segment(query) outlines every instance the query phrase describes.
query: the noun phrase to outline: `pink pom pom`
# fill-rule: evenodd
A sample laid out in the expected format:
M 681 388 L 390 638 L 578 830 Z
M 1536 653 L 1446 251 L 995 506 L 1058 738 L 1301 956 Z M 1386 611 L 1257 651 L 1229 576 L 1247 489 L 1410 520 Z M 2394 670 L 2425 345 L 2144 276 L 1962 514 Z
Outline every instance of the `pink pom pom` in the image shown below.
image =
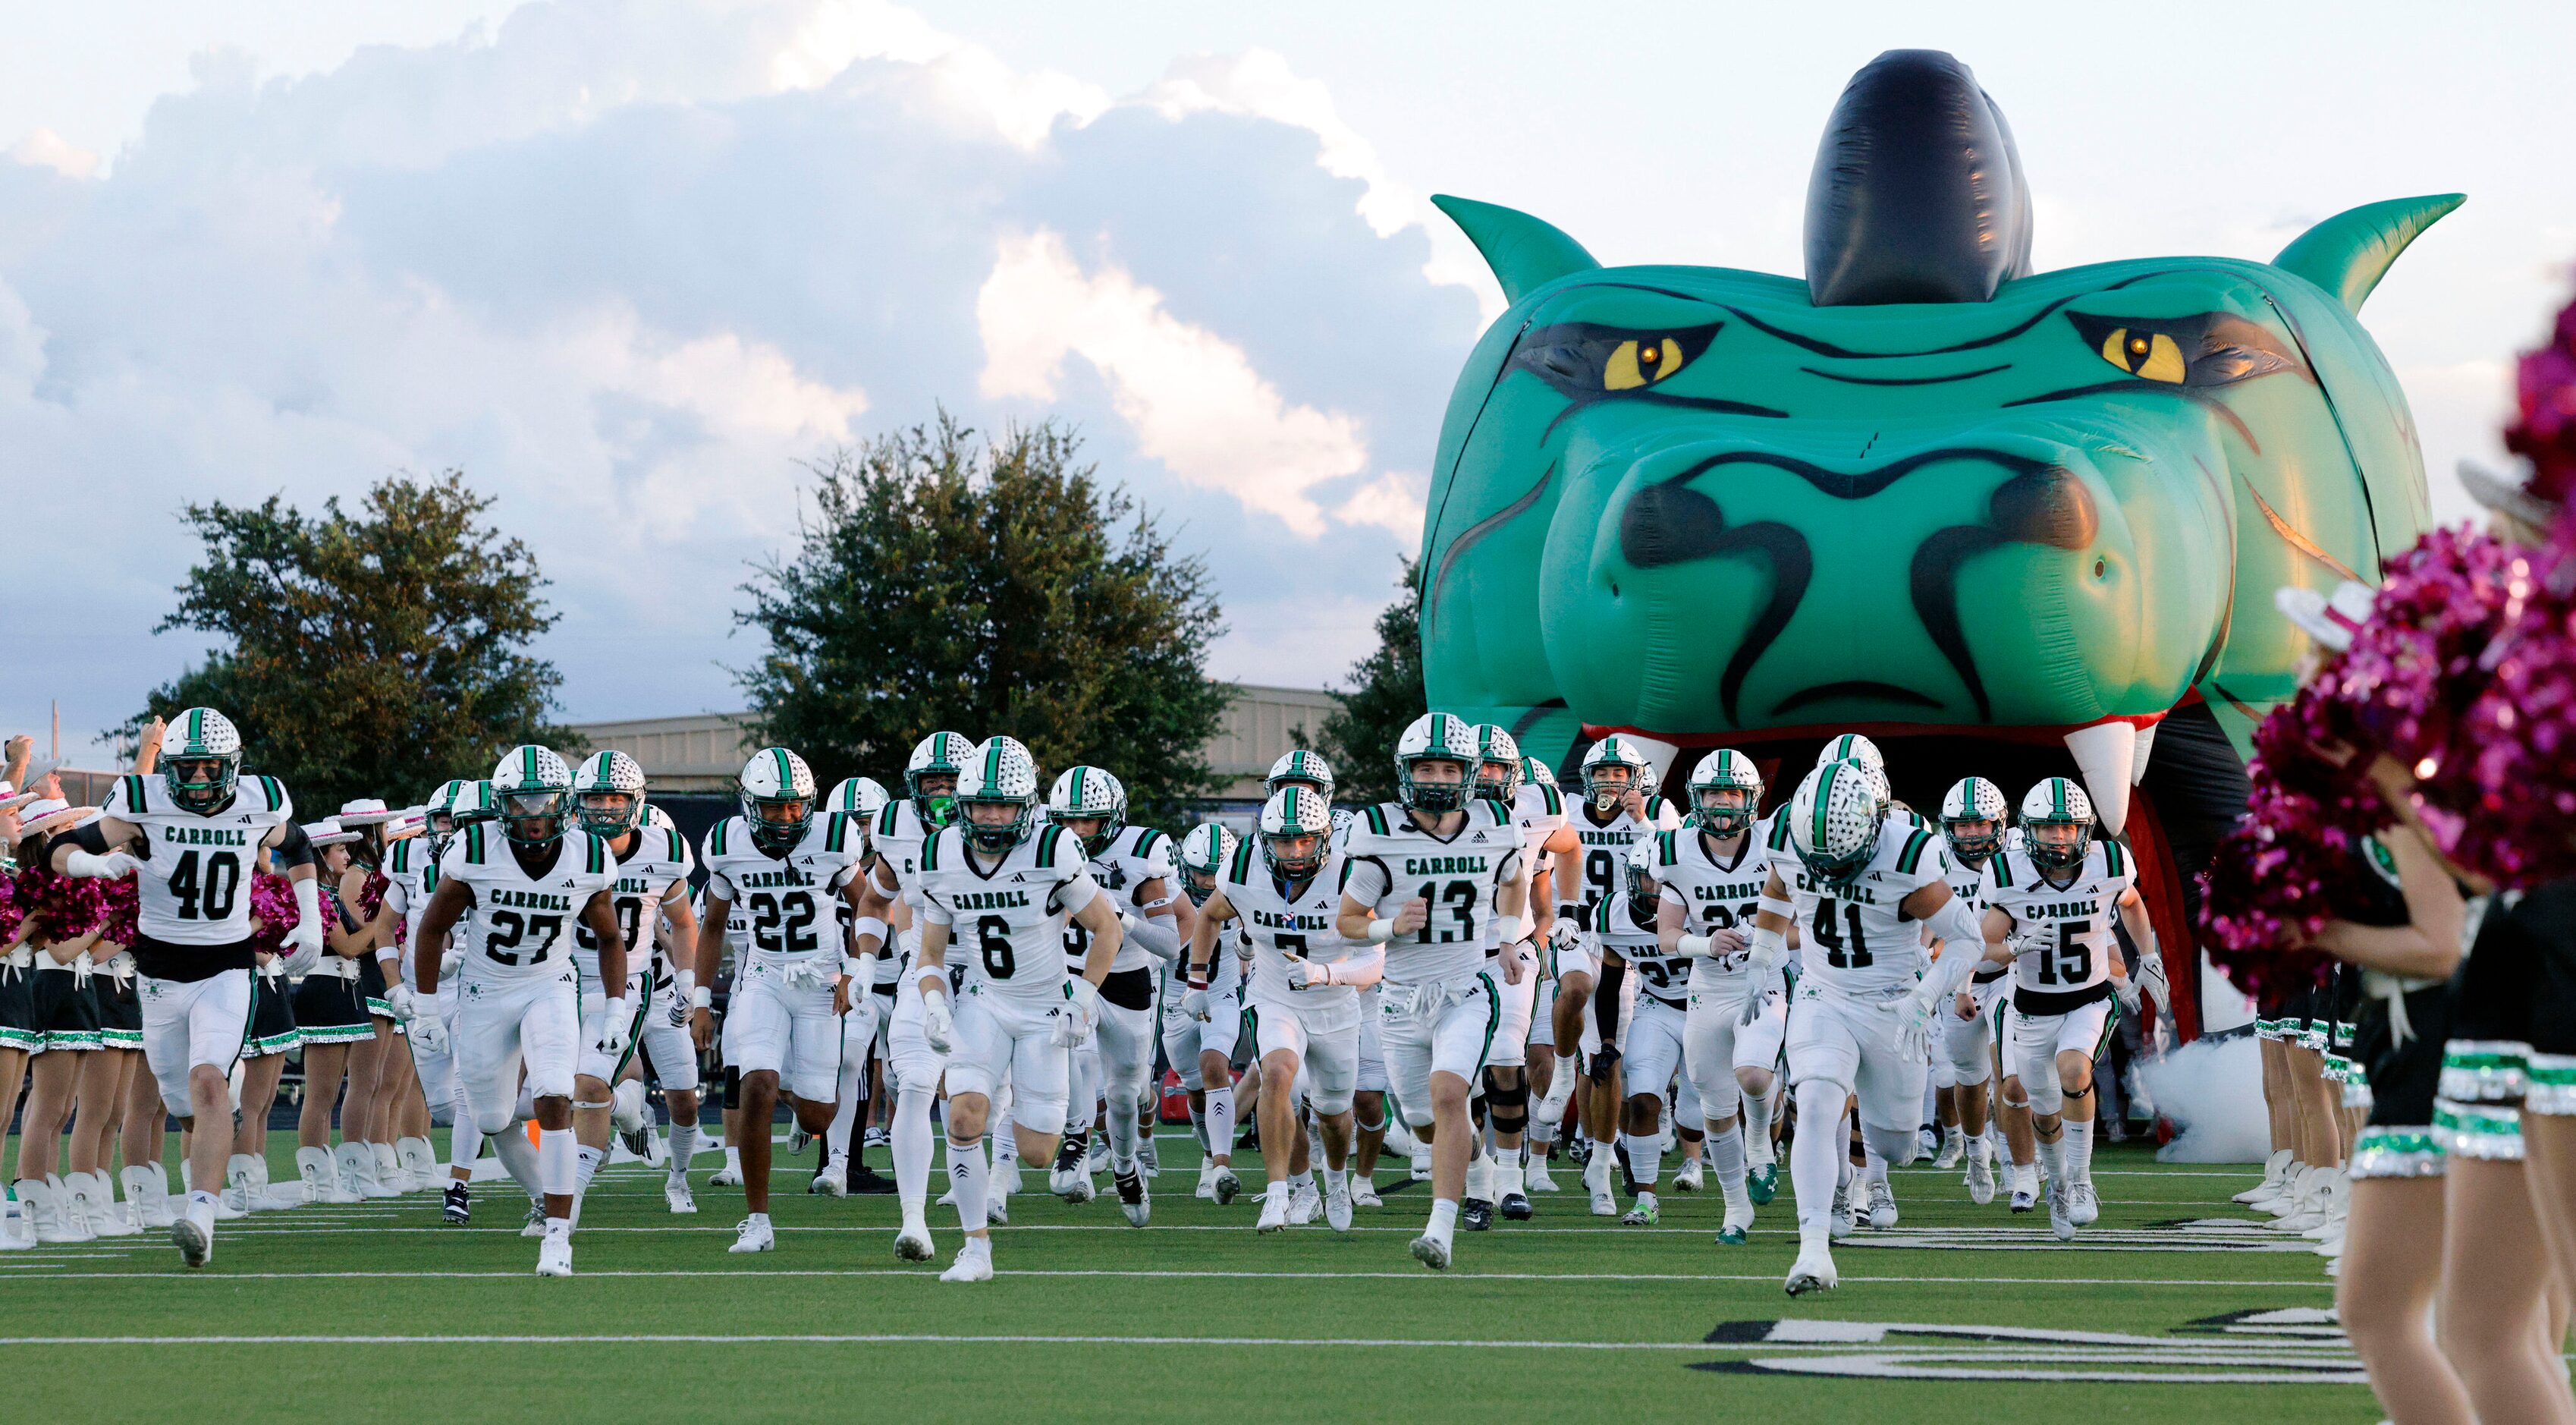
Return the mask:
M 291 885 L 286 877 L 265 872 L 254 874 L 251 896 L 251 911 L 256 923 L 253 937 L 256 948 L 270 954 L 281 953 L 285 934 L 300 921 L 300 913 L 296 905 Z
M 2576 490 L 2576 302 L 2559 312 L 2548 344 L 2521 357 L 2517 370 L 2518 420 L 2504 432 L 2505 448 L 2532 461 L 2533 470 L 2528 489 L 2545 500 L 2564 501 Z
M 98 930 L 102 942 L 119 947 L 130 946 L 139 934 L 136 919 L 139 908 L 139 882 L 133 876 L 100 883 L 104 886 L 102 916 Z

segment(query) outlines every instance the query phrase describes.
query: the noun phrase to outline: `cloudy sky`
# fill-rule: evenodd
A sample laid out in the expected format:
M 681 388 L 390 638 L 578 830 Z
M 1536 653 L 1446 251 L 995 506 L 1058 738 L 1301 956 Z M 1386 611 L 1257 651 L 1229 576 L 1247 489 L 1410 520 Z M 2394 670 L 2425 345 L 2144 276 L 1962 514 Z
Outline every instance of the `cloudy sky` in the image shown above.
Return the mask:
M 1967 59 L 2012 120 L 2037 198 L 2039 266 L 2185 251 L 2266 258 L 2318 217 L 2377 198 L 2460 189 L 2472 202 L 2416 245 L 2364 313 L 2416 403 L 2439 513 L 2465 514 L 2451 467 L 2493 459 L 2512 352 L 2536 339 L 2576 259 L 2576 198 L 2556 136 L 2575 131 L 2576 10 L 2347 5 L 2321 25 L 2242 5 L 2169 5 L 2070 24 L 2061 5 L 1934 20 L 1916 6 L 1196 4 L 1005 1 L 905 8 L 872 0 L 236 0 L 0 6 L 0 476 L 20 576 L 0 607 L 0 727 L 37 729 L 56 700 L 73 751 L 193 658 L 200 644 L 151 632 L 194 550 L 172 512 L 189 499 L 320 501 L 394 471 L 462 467 L 541 557 L 564 620 L 547 642 L 575 719 L 734 708 L 732 668 L 758 651 L 730 622 L 747 562 L 793 543 L 803 460 L 948 408 L 984 427 L 1056 415 L 1217 569 L 1231 627 L 1215 671 L 1255 682 L 1327 684 L 1364 650 L 1400 553 L 1416 543 L 1426 471 L 1455 367 L 1500 296 L 1426 195 L 1451 190 L 1539 212 L 1611 261 L 1683 260 L 1796 272 L 1804 183 L 1823 118 L 1848 75 L 1884 47 L 1941 46 Z

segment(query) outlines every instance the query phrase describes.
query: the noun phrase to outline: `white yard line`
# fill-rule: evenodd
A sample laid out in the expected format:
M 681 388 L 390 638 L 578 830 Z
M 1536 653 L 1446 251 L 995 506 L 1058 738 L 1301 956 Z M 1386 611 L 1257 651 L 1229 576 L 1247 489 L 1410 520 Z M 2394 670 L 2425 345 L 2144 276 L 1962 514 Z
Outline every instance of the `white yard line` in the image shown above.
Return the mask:
M 1041 1278 L 1168 1278 L 1446 1281 L 1473 1280 L 1653 1282 L 1780 1281 L 1778 1273 L 1661 1273 L 1353 1271 L 1074 1269 L 998 1270 L 997 1276 Z M 51 1272 L 34 1279 L 72 1281 L 146 1278 L 167 1283 L 213 1283 L 248 1280 L 386 1279 L 526 1279 L 532 1274 L 522 1270 L 448 1271 L 324 1271 L 232 1272 L 218 1271 L 184 1275 L 162 1272 Z M 2067 1277 L 1887 1276 L 1844 1275 L 1844 1282 L 1898 1284 L 2051 1285 L 2332 1289 L 2333 1281 L 2262 1281 Z M 577 1276 L 610 1278 L 775 1277 L 869 1277 L 936 1282 L 928 1267 L 884 1267 L 831 1269 L 580 1270 Z

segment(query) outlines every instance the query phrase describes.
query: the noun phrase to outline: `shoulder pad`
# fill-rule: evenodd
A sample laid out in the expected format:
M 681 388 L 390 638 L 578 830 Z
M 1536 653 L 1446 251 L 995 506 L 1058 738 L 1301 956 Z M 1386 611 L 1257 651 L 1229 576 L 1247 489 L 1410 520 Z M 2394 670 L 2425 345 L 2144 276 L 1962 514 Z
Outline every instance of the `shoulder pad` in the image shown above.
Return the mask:
M 1248 885 L 1255 846 L 1253 838 L 1246 838 L 1239 843 L 1225 877 L 1231 884 Z
M 1645 808 L 1647 820 L 1651 823 L 1660 817 L 1665 810 L 1671 809 L 1673 805 L 1670 800 L 1658 792 L 1646 799 Z
M 1989 858 L 1986 874 L 1991 882 L 1990 889 L 2010 889 L 2014 885 L 2010 869 L 2011 848 L 1999 848 L 1995 855 Z
M 392 872 L 407 873 L 410 869 L 410 860 L 411 852 L 417 838 L 406 838 L 394 843 L 389 849 L 387 860 L 387 869 Z
M 685 863 L 688 858 L 685 840 L 676 827 L 664 828 L 668 841 L 667 859 L 676 863 Z
M 587 869 L 590 874 L 602 874 L 608 871 L 611 857 L 605 840 L 593 834 L 585 833 L 587 844 Z
M 1552 816 L 1561 816 L 1564 812 L 1563 796 L 1559 788 L 1552 784 L 1542 783 L 1540 787 L 1548 814 Z
M 1766 841 L 1767 848 L 1774 851 L 1784 851 L 1790 848 L 1789 827 L 1785 818 L 1775 814 L 1771 819 L 1771 826 Z
M 268 810 L 275 812 L 285 812 L 291 807 L 291 803 L 281 783 L 273 776 L 262 775 L 255 778 L 268 799 Z
M 1135 828 L 1138 833 L 1134 841 L 1132 854 L 1141 859 L 1150 857 L 1157 842 L 1166 839 L 1157 829 L 1150 827 Z
M 118 784 L 125 799 L 126 810 L 138 816 L 144 812 L 148 804 L 144 778 L 138 774 L 129 774 L 119 779 Z
M 899 830 L 898 818 L 900 808 L 907 804 L 900 800 L 889 800 L 879 813 L 876 834 L 883 836 L 896 836 Z
M 1493 798 L 1480 799 L 1482 805 L 1487 809 L 1498 826 L 1511 826 L 1514 820 L 1511 811 L 1501 800 Z
M 924 838 L 922 849 L 921 871 L 926 872 L 936 870 L 938 865 L 938 850 L 944 839 L 944 831 L 933 831 Z
M 1040 868 L 1054 868 L 1064 830 L 1060 822 L 1041 827 L 1037 840 L 1037 863 Z
M 1901 874 L 1917 874 L 1924 850 L 1932 840 L 1931 832 L 1919 829 L 1910 833 L 1898 856 L 1897 869 Z
M 1390 834 L 1389 821 L 1385 809 L 1385 804 L 1374 804 L 1364 810 L 1364 816 L 1373 835 L 1382 836 Z
M 1604 895 L 1593 907 L 1593 924 L 1590 928 L 1600 934 L 1607 934 L 1611 932 L 1612 897 Z
M 848 836 L 848 815 L 840 812 L 828 813 L 825 840 L 826 848 L 836 854 L 845 853 Z

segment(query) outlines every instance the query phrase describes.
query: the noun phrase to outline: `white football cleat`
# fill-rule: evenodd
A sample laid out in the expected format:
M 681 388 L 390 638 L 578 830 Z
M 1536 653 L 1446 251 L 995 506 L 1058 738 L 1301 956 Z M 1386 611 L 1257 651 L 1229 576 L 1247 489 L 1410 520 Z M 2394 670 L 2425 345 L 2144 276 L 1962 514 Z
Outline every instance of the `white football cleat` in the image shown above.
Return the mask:
M 895 1240 L 894 1252 L 899 1261 L 926 1262 L 933 1259 L 934 1246 L 925 1222 L 907 1217 Z
M 551 1277 L 569 1277 L 572 1273 L 572 1246 L 570 1234 L 550 1235 L 542 1239 L 536 1270 L 537 1275 Z
M 1349 1189 L 1351 1205 L 1355 1207 L 1380 1208 L 1385 1204 L 1374 1186 L 1373 1179 L 1355 1174 L 1351 1176 Z
M 1895 1227 L 1900 1219 L 1899 1209 L 1889 1184 L 1882 1180 L 1873 1180 L 1868 1184 L 1866 1209 L 1869 1226 L 1883 1230 Z
M 1688 1159 L 1672 1177 L 1672 1189 L 1676 1192 L 1696 1193 L 1702 1189 L 1704 1182 L 1704 1168 L 1701 1159 Z
M 1293 1226 L 1311 1226 L 1322 1214 L 1323 1206 L 1321 1196 L 1316 1187 L 1309 1184 L 1296 1187 L 1292 1193 L 1289 1206 L 1289 1224 Z
M 181 1252 L 185 1265 L 191 1269 L 200 1269 L 210 1262 L 212 1254 L 213 1230 L 210 1216 L 202 1211 L 202 1204 L 191 1204 L 188 1211 L 178 1216 L 170 1229 L 170 1238 Z
M 1535 1155 L 1530 1159 L 1527 1170 L 1525 1185 L 1530 1193 L 1554 1193 L 1562 1191 L 1550 1174 L 1548 1166 L 1549 1160 L 1545 1155 Z
M 1991 1204 L 1997 1191 L 1991 1162 L 1982 1155 L 1970 1155 L 1967 1160 L 1967 1169 L 1963 1180 L 1972 1203 L 1981 1206 Z
M 1263 1193 L 1262 1205 L 1255 1231 L 1265 1234 L 1283 1231 L 1289 1224 L 1289 1199 L 1286 1193 Z
M 683 1175 L 666 1176 L 664 1187 L 665 1197 L 669 1212 L 675 1215 L 693 1215 L 698 1211 L 688 1179 Z
M 941 1274 L 940 1280 L 944 1282 L 969 1283 L 990 1281 L 994 1276 L 989 1238 L 967 1238 L 951 1267 Z
M 1830 1290 L 1838 1284 L 1838 1273 L 1829 1248 L 1820 1244 L 1812 1247 L 1803 1247 L 1785 1281 L 1785 1292 L 1794 1297 L 1821 1290 Z
M 1212 1188 L 1214 1200 L 1220 1205 L 1229 1205 L 1240 1192 L 1240 1179 L 1230 1166 L 1220 1165 L 1216 1167 Z
M 2098 1198 L 2093 1184 L 2088 1181 L 2078 1181 L 2070 1186 L 2068 1194 L 2068 1215 L 2076 1226 L 2089 1226 L 2098 1220 L 2100 1213 Z
M 1850 1197 L 1851 1180 L 1847 1179 L 1837 1185 L 1832 1202 L 1829 1225 L 1831 1238 L 1838 1240 L 1847 1236 L 1854 1230 L 1854 1206 Z
M 1203 1166 L 1194 1195 L 1200 1200 L 1214 1201 L 1216 1196 L 1215 1186 L 1218 1168 L 1211 1162 Z
M 1944 1170 L 1957 1166 L 1965 1155 L 1965 1139 L 1963 1134 L 1953 1130 L 1944 1133 L 1939 1150 L 1933 1157 L 1932 1168 Z
M 809 1181 L 807 1192 L 836 1198 L 847 1197 L 848 1158 L 844 1155 L 828 1159 L 823 1169 Z
M 710 1179 L 710 1185 L 716 1187 L 742 1187 L 743 1181 L 741 1169 L 735 1164 L 729 1162 L 717 1169 Z
M 1426 1232 L 1412 1241 L 1410 1250 L 1414 1257 L 1432 1270 L 1445 1270 L 1451 1263 L 1451 1249 L 1450 1244 Z
M 997 1198 L 1006 1197 L 1023 1191 L 1023 1173 L 1020 1161 L 1015 1155 L 997 1160 L 992 1168 L 990 1191 Z
M 774 1234 L 772 1226 L 765 1213 L 746 1217 L 737 1227 L 737 1240 L 727 1248 L 729 1253 L 745 1254 L 771 1251 L 774 1246 Z
M 988 1197 L 987 1212 L 987 1226 L 1007 1226 L 1009 1219 L 1006 1199 L 998 1195 Z
M 1352 1212 L 1354 1197 L 1349 1179 L 1346 1175 L 1339 1180 L 1327 1179 L 1323 1196 L 1323 1213 L 1328 1226 L 1337 1233 L 1349 1231 L 1352 1224 Z
M 2076 1234 L 2077 1227 L 2072 1218 L 2067 1185 L 2062 1182 L 2051 1182 L 2047 1192 L 2048 1212 L 2052 1234 L 2058 1241 L 2070 1241 Z
M 1428 1181 L 1432 1177 L 1433 1167 L 1432 1157 L 1427 1149 L 1409 1159 L 1411 1176 L 1414 1181 Z
M 530 1199 L 528 1212 L 520 1234 L 523 1238 L 533 1239 L 543 1237 L 546 1214 L 542 1200 Z

